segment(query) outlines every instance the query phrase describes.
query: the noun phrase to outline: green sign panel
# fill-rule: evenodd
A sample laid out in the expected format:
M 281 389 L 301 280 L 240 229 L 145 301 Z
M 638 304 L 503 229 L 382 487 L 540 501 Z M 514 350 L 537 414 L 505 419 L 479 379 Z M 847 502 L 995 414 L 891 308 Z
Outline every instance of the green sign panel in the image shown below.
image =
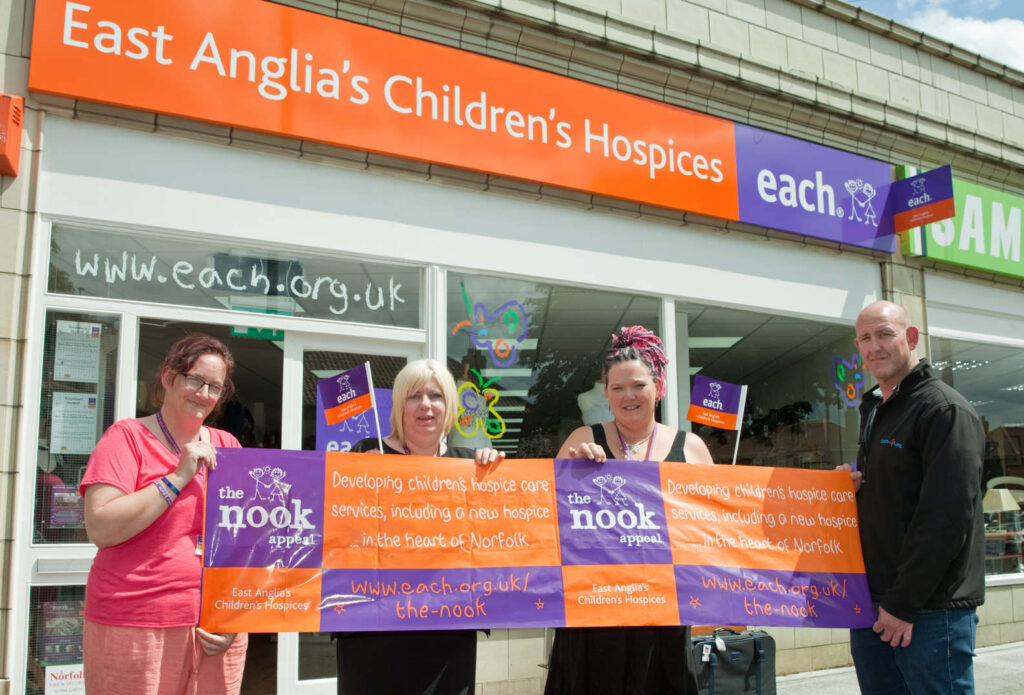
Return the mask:
M 952 264 L 1024 278 L 1024 263 L 1021 258 L 1022 211 L 1024 207 L 1024 198 L 954 179 L 953 188 L 956 213 L 955 217 L 907 231 L 903 235 L 903 253 L 923 256 Z
M 284 330 L 266 329 L 252 327 L 232 326 L 230 332 L 232 336 L 259 339 L 278 341 L 284 340 Z

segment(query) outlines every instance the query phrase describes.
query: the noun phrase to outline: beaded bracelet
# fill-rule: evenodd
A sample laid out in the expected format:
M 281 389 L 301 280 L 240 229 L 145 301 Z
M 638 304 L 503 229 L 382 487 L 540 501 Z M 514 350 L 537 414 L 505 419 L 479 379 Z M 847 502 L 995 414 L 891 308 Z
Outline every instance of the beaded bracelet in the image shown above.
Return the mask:
M 169 508 L 173 504 L 173 500 L 168 493 L 161 484 L 161 481 L 154 481 L 153 484 L 159 492 L 163 498 Z
M 175 496 L 180 496 L 181 492 L 177 487 L 172 484 L 166 476 L 165 476 L 160 479 L 166 487 L 171 491 L 174 492 Z

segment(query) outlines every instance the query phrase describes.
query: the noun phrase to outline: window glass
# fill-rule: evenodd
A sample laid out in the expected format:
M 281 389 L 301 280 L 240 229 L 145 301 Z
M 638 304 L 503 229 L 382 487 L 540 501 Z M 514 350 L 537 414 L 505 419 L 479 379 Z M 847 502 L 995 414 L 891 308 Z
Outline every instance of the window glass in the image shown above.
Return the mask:
M 449 441 L 452 446 L 495 447 L 519 457 L 552 457 L 572 430 L 584 424 L 581 404 L 590 411 L 595 407 L 583 394 L 592 393 L 601 375 L 601 366 L 613 332 L 625 325 L 642 324 L 658 333 L 660 300 L 654 298 L 478 275 L 448 273 L 448 363 L 459 389 L 460 414 Z M 604 399 L 598 388 L 598 404 Z
M 736 432 L 698 425 L 692 429 L 706 441 L 716 463 L 731 463 L 736 450 L 736 464 L 829 469 L 856 457 L 859 417 L 857 409 L 868 375 L 862 368 L 853 346 L 854 327 L 717 307 L 677 303 L 677 345 L 686 351 L 679 362 L 687 361 L 690 379 L 680 396 L 680 410 L 685 418 L 694 374 L 749 387 L 738 450 L 736 446 Z
M 206 424 L 228 431 L 245 447 L 279 448 L 281 440 L 281 404 L 283 361 L 283 350 L 280 342 L 240 335 L 229 326 L 143 318 L 140 320 L 136 404 L 136 417 L 144 417 L 156 411 L 154 382 L 160 365 L 171 345 L 190 334 L 202 333 L 220 340 L 232 354 L 235 361 L 233 394 L 212 413 Z
M 195 241 L 149 233 L 123 234 L 57 225 L 52 230 L 48 291 L 57 293 L 233 310 L 402 327 L 420 328 L 421 270 L 415 267 L 370 263 L 329 256 L 265 250 L 225 240 Z
M 1024 355 L 1023 349 L 933 337 L 930 341 L 933 366 L 938 370 L 943 381 L 957 389 L 974 407 L 981 418 L 986 434 L 986 446 L 983 468 L 985 495 L 983 499 L 986 539 L 986 573 L 991 574 L 1022 573 L 1022 508 L 1024 504 Z
M 46 314 L 37 458 L 33 541 L 37 543 L 86 543 L 82 498 L 78 496 L 78 485 L 84 474 L 88 459 L 100 435 L 113 421 L 120 319 L 113 316 L 52 311 Z
M 72 586 L 36 586 L 31 588 L 28 645 L 28 658 L 25 691 L 27 695 L 43 695 L 54 690 L 53 686 L 48 686 L 49 681 L 66 684 L 68 689 L 57 688 L 62 692 L 84 692 L 82 679 L 84 610 L 84 585 Z

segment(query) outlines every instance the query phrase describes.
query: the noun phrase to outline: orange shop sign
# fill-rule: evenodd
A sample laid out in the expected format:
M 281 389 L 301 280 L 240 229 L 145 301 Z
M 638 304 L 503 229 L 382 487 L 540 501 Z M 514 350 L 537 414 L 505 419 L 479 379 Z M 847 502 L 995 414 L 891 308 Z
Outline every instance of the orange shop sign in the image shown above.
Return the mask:
M 29 86 L 31 90 L 482 171 L 730 219 L 738 219 L 734 130 L 731 122 L 518 65 L 259 0 L 176 0 L 172 4 L 131 0 L 37 0 Z

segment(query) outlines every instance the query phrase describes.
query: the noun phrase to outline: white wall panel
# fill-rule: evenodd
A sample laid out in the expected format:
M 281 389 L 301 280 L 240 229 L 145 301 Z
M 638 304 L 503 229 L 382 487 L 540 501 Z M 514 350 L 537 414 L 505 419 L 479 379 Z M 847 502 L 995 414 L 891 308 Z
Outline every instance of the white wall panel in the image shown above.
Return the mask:
M 169 136 L 53 117 L 46 120 L 37 209 L 44 214 L 143 228 L 158 228 L 202 235 L 235 236 L 246 241 L 342 251 L 367 256 L 542 278 L 549 281 L 598 286 L 780 313 L 852 321 L 861 308 L 880 296 L 878 265 L 864 257 L 751 236 L 655 222 L 491 192 L 485 192 Z

